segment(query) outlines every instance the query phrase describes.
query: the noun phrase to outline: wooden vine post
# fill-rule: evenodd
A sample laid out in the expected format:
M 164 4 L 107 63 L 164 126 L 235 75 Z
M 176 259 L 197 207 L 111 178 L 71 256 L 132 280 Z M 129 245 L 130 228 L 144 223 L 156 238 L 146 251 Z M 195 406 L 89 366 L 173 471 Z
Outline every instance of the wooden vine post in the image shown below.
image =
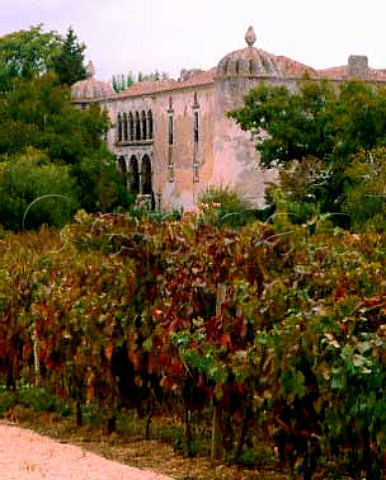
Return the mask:
M 221 457 L 222 444 L 221 427 L 221 418 L 222 414 L 220 405 L 217 404 L 216 397 L 213 400 L 212 427 L 212 433 L 211 456 L 211 460 L 212 466 L 215 462 L 215 461 Z M 216 309 L 216 316 L 221 318 L 222 312 L 222 306 L 225 302 L 226 298 L 226 285 L 223 283 L 219 283 L 217 286 Z
M 34 382 L 36 387 L 40 385 L 40 367 L 39 356 L 38 335 L 36 323 L 36 320 L 34 320 L 32 336 L 33 345 L 33 349 L 34 371 Z

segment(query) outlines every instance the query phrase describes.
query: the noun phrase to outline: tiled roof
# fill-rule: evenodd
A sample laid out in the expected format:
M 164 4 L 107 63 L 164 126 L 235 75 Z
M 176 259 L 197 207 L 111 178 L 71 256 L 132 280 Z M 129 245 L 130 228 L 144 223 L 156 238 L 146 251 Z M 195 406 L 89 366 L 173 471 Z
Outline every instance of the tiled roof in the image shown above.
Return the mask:
M 348 69 L 347 64 L 342 66 L 332 67 L 330 68 L 319 70 L 317 72 L 319 78 L 334 80 L 345 80 L 349 78 Z M 366 75 L 365 79 L 369 81 L 382 82 L 386 82 L 386 69 L 377 69 L 369 68 Z
M 261 49 L 257 49 L 249 45 L 248 47 L 230 52 L 221 59 L 217 67 L 217 76 L 282 76 L 281 66 L 277 63 L 277 57 Z
M 80 102 L 84 101 L 86 102 L 99 100 L 104 98 L 111 97 L 114 93 L 112 86 L 107 82 L 98 80 L 94 77 L 95 73 L 95 69 L 91 60 L 86 67 L 86 79 L 78 81 L 72 85 L 71 90 L 71 96 L 73 100 Z
M 115 94 L 114 98 L 118 99 L 146 95 L 150 95 L 163 92 L 188 88 L 192 88 L 213 83 L 218 73 L 218 66 L 206 71 L 198 71 L 185 80 L 174 80 L 144 81 L 136 83 L 122 92 Z M 283 77 L 301 78 L 307 71 L 312 78 L 318 76 L 317 71 L 314 69 L 301 63 L 288 58 L 284 56 L 275 56 L 259 49 L 259 55 L 263 55 L 264 62 L 270 58 L 270 65 L 274 65 L 271 75 Z M 229 59 L 237 57 L 242 52 L 238 50 L 227 55 Z M 241 50 L 252 50 L 250 48 Z
M 302 77 L 307 72 L 312 78 L 318 76 L 318 72 L 313 68 L 284 56 L 276 57 L 278 64 L 280 64 L 285 77 Z
M 268 77 L 279 78 L 286 78 L 301 77 L 307 72 L 312 77 L 317 76 L 316 71 L 312 68 L 284 56 L 278 56 L 260 49 L 253 47 L 256 40 L 256 35 L 252 26 L 250 26 L 245 36 L 247 47 L 232 52 L 224 56 L 217 65 L 217 73 L 219 77 L 226 76 Z
M 199 71 L 186 80 L 171 80 L 145 81 L 139 82 L 129 87 L 125 90 L 115 95 L 114 98 L 124 98 L 151 94 L 192 87 L 192 88 L 208 84 L 213 83 L 215 75 L 216 69 L 212 68 L 211 70 L 203 71 Z
M 250 26 L 245 36 L 247 47 L 229 53 L 220 60 L 217 66 L 207 71 L 197 70 L 182 71 L 180 80 L 172 80 L 144 81 L 136 83 L 120 93 L 115 93 L 109 84 L 90 78 L 76 83 L 72 88 L 72 94 L 73 100 L 88 99 L 86 100 L 106 98 L 119 99 L 135 97 L 198 87 L 213 84 L 216 78 L 231 77 L 276 78 L 281 79 L 301 79 L 305 74 L 314 79 L 326 79 L 342 81 L 349 78 L 351 72 L 365 72 L 361 77 L 373 82 L 386 82 L 386 69 L 373 69 L 367 67 L 367 57 L 361 56 L 349 56 L 350 69 L 347 65 L 318 70 L 284 56 L 277 56 L 253 46 L 256 40 L 254 29 Z M 91 78 L 95 70 L 91 63 L 89 69 Z
M 347 78 L 348 70 L 347 64 L 343 66 L 331 67 L 326 69 L 318 70 L 318 76 L 321 78 L 329 79 L 334 80 L 342 80 L 346 78 Z
M 212 84 L 218 74 L 218 66 L 209 70 L 195 72 L 192 76 L 185 80 L 173 80 L 145 81 L 139 82 L 129 87 L 122 92 L 112 95 L 115 99 L 149 95 L 176 90 L 197 87 L 205 85 Z M 310 77 L 315 79 L 320 78 L 335 80 L 344 80 L 348 78 L 348 69 L 347 65 L 318 70 L 284 56 L 276 56 L 268 54 L 275 63 L 275 73 L 269 74 L 269 72 L 260 76 L 272 76 L 277 75 L 284 78 L 301 78 L 307 73 Z M 369 68 L 367 78 L 371 81 L 375 81 L 386 82 L 386 70 L 374 69 Z M 229 59 L 233 55 L 239 53 L 239 51 L 229 53 Z
M 373 81 L 377 81 L 386 82 L 386 70 L 384 69 L 372 69 L 370 68 L 368 73 L 369 77 L 369 79 Z
M 81 80 L 72 85 L 71 90 L 71 96 L 73 100 L 81 101 L 85 101 L 96 100 L 105 98 L 110 97 L 114 94 L 114 90 L 108 82 L 97 80 L 92 77 L 91 77 Z

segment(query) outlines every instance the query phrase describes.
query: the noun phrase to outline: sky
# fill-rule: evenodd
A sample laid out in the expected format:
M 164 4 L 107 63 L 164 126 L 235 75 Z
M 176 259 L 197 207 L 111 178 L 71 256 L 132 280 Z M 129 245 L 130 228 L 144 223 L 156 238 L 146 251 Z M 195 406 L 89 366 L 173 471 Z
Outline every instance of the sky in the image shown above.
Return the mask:
M 370 67 L 386 69 L 386 0 L 135 0 L 0 0 L 0 36 L 41 24 L 45 32 L 54 30 L 64 36 L 71 25 L 80 42 L 86 44 L 85 57 L 87 63 L 91 59 L 95 65 L 97 78 L 109 81 L 113 75 L 142 72 L 166 71 L 172 78 L 178 78 L 180 70 L 194 68 L 208 69 L 215 66 L 225 54 L 245 46 L 244 35 L 249 25 L 253 26 L 257 36 L 256 47 L 277 55 L 284 55 L 315 68 L 324 68 L 346 64 L 349 54 L 368 55 Z

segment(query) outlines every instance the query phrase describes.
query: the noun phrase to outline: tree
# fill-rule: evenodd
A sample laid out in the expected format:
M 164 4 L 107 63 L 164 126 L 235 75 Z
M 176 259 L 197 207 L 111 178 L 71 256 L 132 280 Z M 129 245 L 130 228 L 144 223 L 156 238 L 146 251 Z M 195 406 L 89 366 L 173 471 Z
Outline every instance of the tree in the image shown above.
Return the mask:
M 108 120 L 104 112 L 96 104 L 84 111 L 74 108 L 70 101 L 68 89 L 58 85 L 56 77 L 52 72 L 26 82 L 18 79 L 12 82 L 12 88 L 5 98 L 0 98 L 0 155 L 22 153 L 28 147 L 34 147 L 45 152 L 52 161 L 59 161 L 69 164 L 74 164 L 87 157 L 94 158 L 104 158 L 108 155 L 107 148 L 102 138 L 108 127 Z
M 22 213 L 38 196 L 50 193 L 61 193 L 60 188 L 53 192 L 50 187 L 56 187 L 60 182 L 71 187 L 71 197 L 81 207 L 89 211 L 108 211 L 119 206 L 128 207 L 131 201 L 117 169 L 112 155 L 103 139 L 109 125 L 107 114 L 97 105 L 92 105 L 86 110 L 77 109 L 71 104 L 67 87 L 59 86 L 55 73 L 51 72 L 28 81 L 19 79 L 14 80 L 7 95 L 0 99 L 0 157 L 7 165 L 1 199 L 3 206 L 0 210 L 0 223 L 10 229 L 19 229 Z M 57 224 L 44 213 L 38 219 L 36 211 L 33 218 L 30 214 L 28 227 L 35 227 L 42 223 Z M 34 161 L 27 163 L 23 160 L 32 149 L 45 158 L 47 164 L 43 168 Z M 41 185 L 41 181 L 48 182 L 45 190 Z M 59 200 L 45 200 L 45 205 Z
M 75 181 L 71 176 L 69 167 L 51 163 L 48 157 L 38 150 L 27 149 L 26 153 L 8 157 L 1 165 L 0 176 L 0 223 L 4 228 L 17 231 L 23 229 L 37 228 L 43 224 L 57 227 L 61 227 L 69 221 L 79 205 L 76 196 L 76 188 Z
M 113 76 L 112 80 L 112 84 L 113 88 L 117 93 L 123 91 L 129 86 L 131 86 L 134 82 L 132 75 L 133 74 L 128 74 L 127 79 L 123 74 L 119 74 L 121 75 Z
M 126 76 L 122 74 L 112 76 L 112 84 L 114 89 L 117 93 L 124 90 L 129 87 L 136 83 L 147 81 L 164 81 L 169 79 L 168 73 L 164 72 L 159 72 L 157 69 L 155 72 L 147 74 L 140 72 L 135 76 L 131 71 Z
M 71 103 L 68 85 L 84 76 L 83 59 L 84 45 L 79 45 L 73 30 L 69 29 L 65 41 L 53 33 L 43 34 L 39 25 L 28 32 L 21 31 L 0 39 L 0 76 L 3 81 L 3 93 L 0 97 L 0 165 L 3 165 L 2 190 L 0 215 L 6 228 L 19 229 L 21 216 L 31 202 L 35 202 L 38 197 L 50 193 L 62 194 L 62 190 L 56 187 L 61 181 L 73 202 L 89 211 L 104 211 L 120 206 L 128 207 L 131 200 L 118 172 L 112 155 L 108 150 L 104 137 L 109 127 L 108 114 L 95 103 L 85 110 L 75 108 Z M 40 217 L 37 212 L 42 205 L 39 201 L 35 210 L 29 214 L 29 227 L 35 227 L 43 223 L 58 225 L 69 219 L 69 215 L 51 219 L 43 208 Z M 52 205 L 53 213 L 57 210 L 54 204 L 58 202 L 57 197 L 45 200 L 45 205 Z M 30 151 L 39 153 L 40 158 L 45 158 L 44 167 L 35 154 L 30 158 Z M 52 52 L 47 50 L 48 46 L 55 47 Z M 42 183 L 47 182 L 47 189 L 42 187 Z M 68 208 L 70 216 L 73 210 Z M 52 193 L 51 187 L 57 190 Z
M 62 41 L 57 33 L 53 31 L 45 33 L 41 30 L 44 26 L 40 25 L 32 27 L 28 30 L 22 30 L 14 32 L 0 38 L 0 93 L 8 92 L 11 87 L 12 80 L 16 78 L 27 80 L 38 77 L 52 68 L 53 60 L 60 52 Z
M 75 83 L 75 82 L 86 78 L 86 72 L 84 64 L 84 55 L 85 45 L 79 43 L 72 27 L 69 27 L 66 37 L 63 42 L 60 53 L 53 60 L 53 67 L 58 76 L 60 84 L 69 86 Z
M 362 150 L 366 152 L 377 146 L 386 145 L 386 89 L 358 81 L 345 82 L 338 89 L 326 81 L 316 82 L 305 78 L 298 86 L 297 92 L 293 92 L 284 86 L 271 86 L 263 84 L 249 92 L 245 98 L 245 106 L 228 114 L 244 129 L 253 132 L 257 142 L 256 147 L 261 156 L 261 163 L 265 168 L 282 167 L 281 175 L 285 180 L 287 198 L 292 201 L 318 204 L 321 212 L 333 212 L 344 213 L 344 202 L 351 183 L 347 181 L 347 170 L 354 155 Z M 306 163 L 312 167 L 308 182 L 299 174 L 302 168 L 304 173 Z
M 73 166 L 71 173 L 77 184 L 77 197 L 82 207 L 88 212 L 110 212 L 119 207 L 128 208 L 135 202 L 135 196 L 129 192 L 126 184 L 122 180 L 122 175 L 116 167 L 115 160 L 108 160 L 90 159 L 86 158 L 79 163 Z
M 169 78 L 168 74 L 165 72 L 159 72 L 157 69 L 153 72 L 145 74 L 141 72 L 138 72 L 137 77 L 137 82 L 148 81 L 161 81 L 168 80 Z

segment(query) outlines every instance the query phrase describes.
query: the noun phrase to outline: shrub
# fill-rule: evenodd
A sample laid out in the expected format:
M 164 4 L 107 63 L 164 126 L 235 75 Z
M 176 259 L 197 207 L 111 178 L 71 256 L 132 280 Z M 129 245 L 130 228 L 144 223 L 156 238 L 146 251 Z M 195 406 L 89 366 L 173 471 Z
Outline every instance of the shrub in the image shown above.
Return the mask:
M 204 222 L 217 226 L 229 225 L 235 227 L 245 225 L 254 218 L 253 214 L 247 202 L 238 195 L 239 194 L 228 187 L 222 187 L 210 186 L 203 192 L 199 198 L 199 207 L 201 211 L 201 216 Z
M 118 170 L 113 160 L 86 159 L 72 167 L 71 173 L 77 184 L 77 195 L 81 207 L 90 213 L 100 211 L 105 213 L 110 212 L 119 207 L 127 208 L 134 204 L 135 196 L 128 191 L 125 179 Z
M 72 218 L 77 206 L 75 191 L 75 184 L 70 176 L 68 167 L 50 163 L 46 156 L 37 150 L 29 150 L 26 154 L 13 156 L 2 163 L 0 174 L 0 222 L 4 228 L 16 231 L 23 229 L 35 229 L 44 224 L 56 227 L 62 227 Z
M 0 390 L 0 417 L 5 415 L 8 410 L 12 408 L 15 404 L 15 396 L 14 392 L 10 392 L 2 388 Z
M 18 399 L 19 403 L 31 409 L 35 412 L 57 412 L 64 416 L 70 415 L 71 411 L 70 407 L 61 399 L 55 395 L 52 394 L 45 389 L 40 387 L 30 386 L 26 385 L 18 391 Z

